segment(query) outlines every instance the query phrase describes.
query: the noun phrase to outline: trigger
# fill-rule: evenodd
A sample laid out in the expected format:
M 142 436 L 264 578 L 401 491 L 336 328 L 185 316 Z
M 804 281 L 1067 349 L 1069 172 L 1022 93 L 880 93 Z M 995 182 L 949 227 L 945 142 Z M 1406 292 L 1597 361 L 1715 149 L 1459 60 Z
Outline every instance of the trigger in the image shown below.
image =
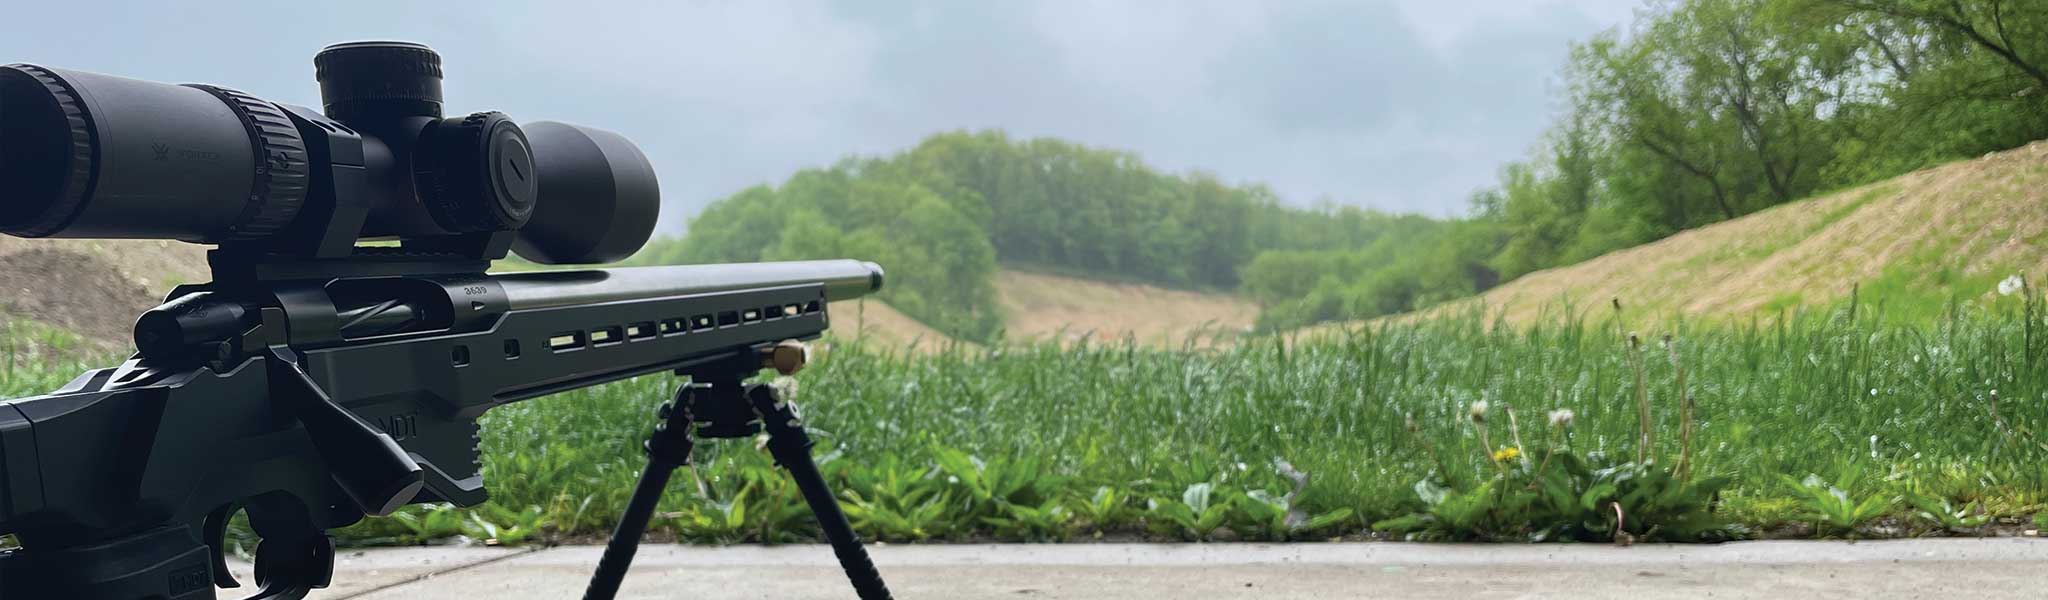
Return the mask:
M 225 559 L 227 530 L 230 519 L 241 507 L 239 503 L 229 503 L 218 508 L 207 515 L 203 524 L 203 539 L 211 551 L 211 570 L 214 585 L 219 588 L 236 588 L 241 586 L 229 570 Z

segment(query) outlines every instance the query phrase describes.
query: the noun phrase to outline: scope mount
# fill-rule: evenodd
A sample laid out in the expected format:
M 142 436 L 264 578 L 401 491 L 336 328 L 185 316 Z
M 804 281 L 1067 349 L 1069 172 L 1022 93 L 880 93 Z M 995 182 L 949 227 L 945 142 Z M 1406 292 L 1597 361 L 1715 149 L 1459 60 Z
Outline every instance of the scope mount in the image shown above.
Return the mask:
M 262 239 L 224 240 L 207 255 L 216 283 L 370 276 L 471 273 L 485 272 L 490 261 L 506 257 L 516 238 L 516 231 L 500 230 L 397 238 L 398 246 L 357 246 L 372 209 L 368 200 L 371 196 L 364 134 L 327 115 L 303 106 L 279 104 L 300 134 L 305 147 L 304 159 L 311 164 L 329 166 L 310 173 L 314 181 L 297 215 L 274 236 Z
M 207 252 L 214 283 L 258 282 L 360 277 L 478 274 L 488 270 L 492 261 L 506 257 L 514 239 L 514 232 L 501 231 L 403 240 L 396 246 L 351 246 L 340 256 L 303 256 L 276 252 L 261 245 L 228 243 Z

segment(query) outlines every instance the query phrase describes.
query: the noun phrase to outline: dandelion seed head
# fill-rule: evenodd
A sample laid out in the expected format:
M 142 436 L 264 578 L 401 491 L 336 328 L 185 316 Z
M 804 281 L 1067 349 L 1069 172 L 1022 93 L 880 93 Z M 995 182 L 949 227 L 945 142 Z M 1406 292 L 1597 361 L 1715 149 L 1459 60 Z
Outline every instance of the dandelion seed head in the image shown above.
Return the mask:
M 1566 409 L 1559 409 L 1548 412 L 1549 421 L 1552 426 L 1566 427 L 1570 426 L 1575 416 L 1574 410 Z
M 1485 413 L 1489 410 L 1490 406 L 1487 401 L 1481 400 L 1472 403 L 1469 408 L 1470 418 L 1477 423 L 1485 423 Z
M 1997 290 L 2000 295 L 2005 296 L 2009 296 L 2021 290 L 2023 286 L 2023 281 L 2018 274 L 2014 274 L 2000 281 L 1997 285 Z

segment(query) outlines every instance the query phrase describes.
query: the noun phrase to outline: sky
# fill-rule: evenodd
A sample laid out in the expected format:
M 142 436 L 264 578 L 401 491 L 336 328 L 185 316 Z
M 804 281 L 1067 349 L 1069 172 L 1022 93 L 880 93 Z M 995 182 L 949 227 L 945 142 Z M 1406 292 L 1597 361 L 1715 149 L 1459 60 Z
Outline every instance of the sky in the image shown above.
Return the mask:
M 443 54 L 448 114 L 499 109 L 520 120 L 556 120 L 618 131 L 637 142 L 655 165 L 663 193 L 662 231 L 676 234 L 703 205 L 753 185 L 779 183 L 798 169 L 829 165 L 846 155 L 893 153 L 937 132 L 997 128 L 1017 137 L 1047 136 L 1135 152 L 1160 170 L 1210 172 L 1229 182 L 1266 184 L 1293 205 L 1328 203 L 1443 216 L 1463 213 L 1470 193 L 1491 184 L 1502 163 L 1525 156 L 1560 107 L 1558 74 L 1572 42 L 1627 23 L 1642 0 L 1457 0 L 1024 2 L 799 1 L 446 3 L 377 1 L 298 3 L 63 2 L 9 0 L 8 18 L 0 26 L 0 62 L 25 62 L 169 82 L 215 83 L 281 102 L 318 106 L 311 56 L 326 44 L 368 38 L 424 42 Z

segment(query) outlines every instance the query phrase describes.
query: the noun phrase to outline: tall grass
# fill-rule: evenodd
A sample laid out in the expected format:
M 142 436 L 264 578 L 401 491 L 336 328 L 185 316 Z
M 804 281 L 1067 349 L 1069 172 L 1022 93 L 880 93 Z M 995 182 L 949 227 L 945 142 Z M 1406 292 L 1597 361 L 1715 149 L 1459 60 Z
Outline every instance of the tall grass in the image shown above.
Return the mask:
M 1278 493 L 1294 485 L 1273 464 L 1281 460 L 1309 477 L 1297 501 L 1311 513 L 1349 508 L 1356 516 L 1337 532 L 1417 508 L 1414 486 L 1436 467 L 1467 478 L 1488 467 L 1481 459 L 1434 461 L 1403 427 L 1408 419 L 1448 457 L 1478 457 L 1481 442 L 1466 422 L 1468 405 L 1482 400 L 1532 416 L 1563 408 L 1575 412 L 1574 448 L 1633 456 L 1641 437 L 1652 440 L 1651 456 L 1681 456 L 1680 444 L 1691 446 L 1686 469 L 1735 478 L 1721 505 L 1730 517 L 1762 528 L 1806 519 L 1801 491 L 1779 475 L 1832 481 L 1853 469 L 1878 475 L 1854 479 L 1854 497 L 1912 493 L 1981 505 L 1986 512 L 2015 516 L 2040 509 L 2048 495 L 2048 447 L 2036 434 L 2048 425 L 2048 371 L 2044 371 L 2038 308 L 2011 303 L 1958 308 L 1936 323 L 1910 327 L 1847 307 L 1734 326 L 1668 322 L 1664 331 L 1639 333 L 1649 347 L 1636 359 L 1614 321 L 1514 328 L 1473 317 L 1384 325 L 1290 346 L 1271 339 L 1208 352 L 1160 350 L 1124 345 L 1002 347 L 907 358 L 857 346 L 838 346 L 796 386 L 843 485 L 860 486 L 867 464 L 904 464 L 919 477 L 944 480 L 936 453 L 957 449 L 985 462 L 1038 460 L 1036 476 L 1058 480 L 1077 504 L 1107 487 L 1130 499 L 1131 519 L 1105 528 L 1137 529 L 1153 499 L 1178 499 L 1194 484 Z M 516 506 L 577 504 L 585 517 L 565 529 L 588 532 L 617 511 L 641 458 L 632 448 L 651 422 L 646 412 L 674 382 L 647 379 L 506 407 L 486 417 L 486 461 L 498 500 Z M 713 447 L 706 478 L 766 463 L 749 446 Z M 1641 400 L 1652 414 L 1652 435 L 1640 436 Z M 968 519 L 959 535 L 986 535 L 991 528 Z M 696 490 L 678 489 L 672 503 L 688 506 Z M 853 489 L 848 494 L 871 500 L 876 490 Z M 1694 419 L 1679 419 L 1688 395 Z
M 10 398 L 38 394 L 60 386 L 78 375 L 92 363 L 112 364 L 118 358 L 111 353 L 94 351 L 68 331 L 26 320 L 10 319 L 0 314 L 0 398 Z
M 1408 324 L 1384 324 L 1292 344 L 1269 338 L 1211 350 L 1151 349 L 1128 344 L 1007 346 L 908 357 L 857 344 L 835 343 L 791 386 L 821 444 L 817 451 L 863 533 L 886 539 L 1051 539 L 1125 533 L 1196 539 L 1297 539 L 1363 533 L 1369 523 L 1421 510 L 1418 481 L 1487 477 L 1488 457 L 1510 443 L 1504 419 L 1484 446 L 1467 410 L 1479 400 L 1515 411 L 1526 425 L 1555 410 L 1571 410 L 1570 448 L 1632 457 L 1646 438 L 1648 456 L 1679 457 L 1687 473 L 1733 479 L 1714 505 L 1721 516 L 1760 531 L 1832 518 L 1808 499 L 1836 487 L 1851 506 L 1850 531 L 1882 515 L 1913 522 L 1909 499 L 1978 516 L 2019 518 L 2041 510 L 2048 495 L 2048 370 L 2039 305 L 2008 302 L 1956 307 L 1936 322 L 1907 326 L 1848 306 L 1737 325 L 1668 321 L 1657 331 L 1626 332 L 1615 319 L 1510 328 L 1475 315 Z M 484 417 L 485 476 L 498 508 L 475 513 L 420 508 L 399 519 L 372 520 L 348 533 L 359 541 L 405 542 L 454 533 L 517 539 L 539 532 L 575 537 L 601 535 L 620 512 L 643 460 L 637 448 L 676 381 L 651 377 L 501 407 Z M 700 443 L 695 477 L 678 478 L 656 527 L 694 541 L 784 541 L 812 536 L 797 496 L 752 442 Z M 1633 333 L 1645 347 L 1633 351 L 1625 339 Z M 1641 435 L 1645 404 L 1652 434 Z M 23 385 L 11 374 L 1 390 Z

